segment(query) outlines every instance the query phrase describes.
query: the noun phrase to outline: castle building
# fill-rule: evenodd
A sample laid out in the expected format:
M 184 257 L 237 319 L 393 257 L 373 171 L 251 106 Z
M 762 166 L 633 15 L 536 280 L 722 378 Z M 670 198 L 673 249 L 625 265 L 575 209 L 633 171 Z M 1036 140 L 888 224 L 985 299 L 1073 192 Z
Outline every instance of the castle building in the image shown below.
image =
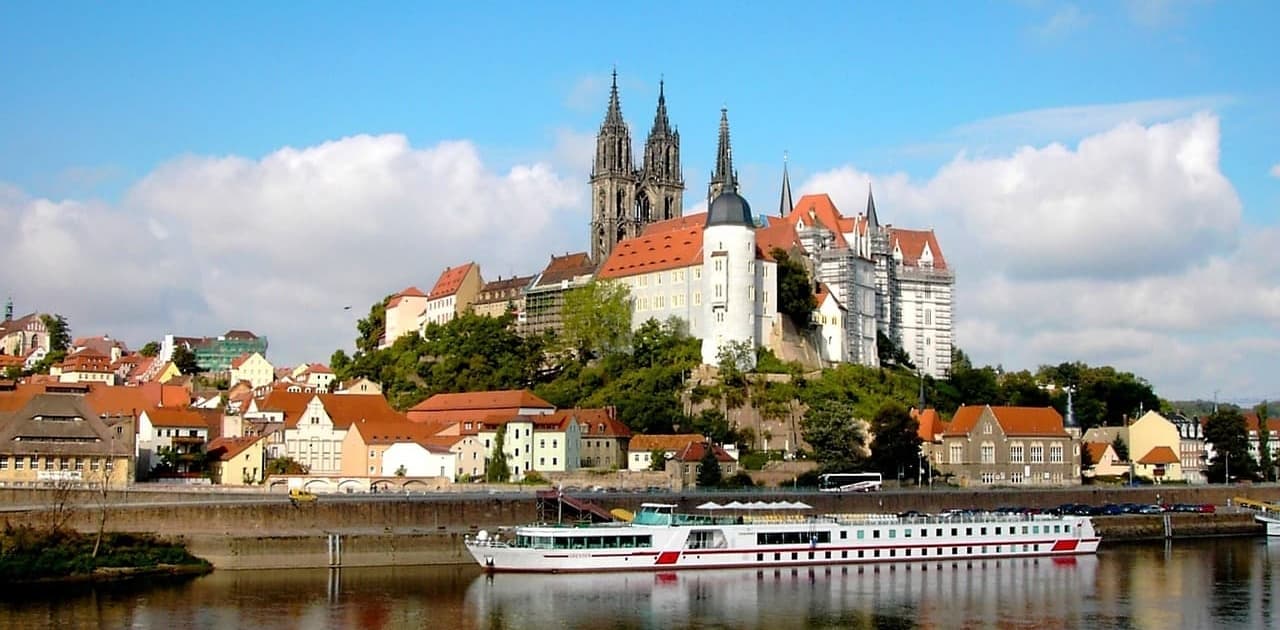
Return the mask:
M 591 259 L 598 264 L 606 260 L 619 241 L 638 236 L 647 224 L 681 217 L 684 183 L 680 163 L 680 139 L 678 130 L 670 126 L 666 108 L 664 86 L 661 81 L 654 122 L 645 144 L 642 166 L 637 169 L 633 160 L 630 130 L 622 115 L 615 70 L 606 114 L 597 137 L 597 146 L 591 176 L 592 219 L 590 225 Z
M 793 229 L 785 221 L 758 227 L 746 200 L 739 195 L 736 175 L 733 169 L 726 111 L 722 111 L 716 170 L 708 192 L 715 195 L 706 214 L 677 217 L 648 224 L 638 236 L 617 242 L 597 272 L 596 278 L 626 283 L 633 301 L 633 329 L 652 318 L 662 322 L 673 317 L 684 321 L 691 335 L 702 340 L 702 361 L 708 364 L 718 364 L 721 351 L 736 342 L 775 349 L 782 341 L 781 325 L 777 309 L 777 263 L 770 253 L 775 248 L 791 251 L 799 249 Z M 754 368 L 754 354 L 749 355 L 750 364 L 741 367 Z

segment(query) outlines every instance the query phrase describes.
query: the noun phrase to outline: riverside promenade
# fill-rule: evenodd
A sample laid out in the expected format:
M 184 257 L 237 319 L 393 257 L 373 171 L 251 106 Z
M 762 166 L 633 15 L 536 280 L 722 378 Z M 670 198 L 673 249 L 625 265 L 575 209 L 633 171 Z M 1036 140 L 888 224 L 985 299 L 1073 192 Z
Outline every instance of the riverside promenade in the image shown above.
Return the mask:
M 105 505 L 109 530 L 147 532 L 184 538 L 192 552 L 222 569 L 461 564 L 471 562 L 462 547 L 462 537 L 483 528 L 491 531 L 538 520 L 533 487 L 486 487 L 479 491 L 420 494 L 322 495 L 315 502 L 294 504 L 285 495 L 260 492 L 130 490 L 111 494 L 104 503 L 88 494 L 67 500 L 69 526 L 86 531 L 95 531 Z M 702 502 L 785 498 L 810 503 L 816 513 L 833 512 L 896 513 L 909 510 L 936 512 L 952 508 L 995 509 L 1001 507 L 1049 508 L 1067 503 L 1212 504 L 1218 509 L 1214 514 L 1181 513 L 1095 517 L 1095 523 L 1106 544 L 1127 540 L 1261 534 L 1251 514 L 1229 506 L 1236 496 L 1272 502 L 1280 498 L 1280 485 L 1247 486 L 1082 487 L 1065 489 L 1007 490 L 940 489 L 888 491 L 864 494 L 834 494 L 773 489 L 744 492 L 686 492 L 682 493 L 588 492 L 571 494 L 607 509 L 622 508 L 635 511 L 645 501 L 675 503 L 688 512 Z M 0 489 L 0 515 L 7 523 L 40 525 L 50 520 L 49 492 L 25 489 Z

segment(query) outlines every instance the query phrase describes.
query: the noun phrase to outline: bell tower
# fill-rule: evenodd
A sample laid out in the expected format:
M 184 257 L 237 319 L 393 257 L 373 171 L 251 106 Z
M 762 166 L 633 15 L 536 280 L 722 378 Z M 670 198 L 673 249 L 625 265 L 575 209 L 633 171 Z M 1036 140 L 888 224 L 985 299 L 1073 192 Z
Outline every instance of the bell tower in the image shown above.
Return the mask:
M 673 129 L 669 122 L 665 100 L 664 81 L 660 81 L 660 88 L 654 122 L 647 139 L 639 178 L 640 190 L 637 201 L 637 218 L 641 228 L 648 223 L 681 217 L 684 184 L 680 162 L 680 139 L 678 129 Z
M 599 265 L 608 257 L 617 242 L 637 232 L 636 207 L 637 175 L 634 166 L 630 133 L 621 113 L 617 84 L 617 73 L 614 69 L 608 109 L 597 137 L 597 146 L 590 180 L 592 191 L 592 218 L 590 226 L 591 257 Z

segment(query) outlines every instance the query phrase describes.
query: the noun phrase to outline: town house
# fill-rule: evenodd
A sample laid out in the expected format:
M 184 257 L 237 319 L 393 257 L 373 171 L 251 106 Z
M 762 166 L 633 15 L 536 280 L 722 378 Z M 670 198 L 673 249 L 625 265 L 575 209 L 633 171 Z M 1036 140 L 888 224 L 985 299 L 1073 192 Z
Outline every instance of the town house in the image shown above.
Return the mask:
M 941 436 L 942 455 L 936 469 L 961 486 L 982 485 L 1071 485 L 1080 483 L 1078 438 L 1064 427 L 1062 416 L 1052 407 L 995 407 L 986 406 L 961 406 Z

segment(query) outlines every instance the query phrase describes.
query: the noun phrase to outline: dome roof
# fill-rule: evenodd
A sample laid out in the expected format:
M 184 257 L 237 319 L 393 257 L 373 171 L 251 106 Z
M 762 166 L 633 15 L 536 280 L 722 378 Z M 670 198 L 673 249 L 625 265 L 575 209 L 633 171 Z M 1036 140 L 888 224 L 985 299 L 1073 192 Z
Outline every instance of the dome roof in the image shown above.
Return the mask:
M 739 225 L 754 227 L 754 222 L 748 202 L 741 196 L 734 192 L 724 192 L 715 198 L 710 205 L 705 226 L 709 227 L 717 225 Z

